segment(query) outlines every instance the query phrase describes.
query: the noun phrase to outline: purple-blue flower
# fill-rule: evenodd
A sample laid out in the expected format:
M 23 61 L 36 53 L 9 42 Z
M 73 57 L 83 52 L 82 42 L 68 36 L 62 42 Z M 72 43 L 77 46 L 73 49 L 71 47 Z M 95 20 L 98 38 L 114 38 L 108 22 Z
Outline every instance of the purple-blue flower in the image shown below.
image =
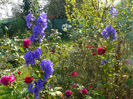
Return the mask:
M 25 19 L 27 23 L 27 26 L 30 30 L 31 26 L 31 21 L 34 21 L 35 20 L 33 14 L 32 15 L 31 13 L 27 15 Z
M 42 52 L 40 48 L 38 46 L 37 49 L 32 52 L 34 59 L 37 60 L 41 57 L 41 52 Z
M 40 70 L 45 71 L 44 77 L 44 81 L 47 82 L 49 77 L 53 74 L 54 70 L 53 67 L 53 63 L 49 60 L 43 59 L 41 63 L 40 62 L 41 68 L 42 69 Z
M 28 87 L 28 92 L 32 92 L 33 83 L 32 85 L 31 83 Z
M 30 51 L 26 52 L 26 54 L 24 56 L 26 63 L 25 63 L 28 68 L 29 64 L 33 65 L 31 66 L 35 65 L 35 61 L 32 53 L 30 52 L 32 51 Z
M 47 15 L 44 13 L 43 13 L 39 15 L 37 19 L 36 24 L 37 25 L 41 26 L 44 30 L 45 29 L 47 28 Z
M 116 33 L 117 33 L 115 29 L 112 27 L 111 26 L 110 24 L 109 26 L 105 28 L 101 34 L 106 40 L 109 36 L 111 40 L 115 40 L 116 38 Z
M 112 17 L 116 16 L 118 13 L 116 9 L 112 7 L 114 6 L 111 5 L 110 10 L 110 14 L 112 14 Z
M 107 62 L 103 59 L 101 62 L 102 65 L 106 64 Z
M 38 41 L 39 40 L 39 36 L 41 41 L 45 36 L 45 35 L 44 31 L 42 27 L 38 25 L 35 25 L 33 28 L 32 33 L 29 39 L 30 39 L 31 42 L 34 43 Z
M 32 90 L 32 91 L 34 94 L 35 99 L 38 99 L 39 97 L 39 91 L 43 89 L 44 88 L 42 79 L 40 77 L 36 83 L 35 81 L 35 86 Z

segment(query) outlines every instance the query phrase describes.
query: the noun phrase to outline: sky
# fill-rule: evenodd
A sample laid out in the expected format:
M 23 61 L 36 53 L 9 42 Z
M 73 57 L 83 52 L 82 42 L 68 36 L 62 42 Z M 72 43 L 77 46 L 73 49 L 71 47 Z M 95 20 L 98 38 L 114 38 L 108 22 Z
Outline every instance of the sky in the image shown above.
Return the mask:
M 24 0 L 8 0 L 10 1 L 6 4 L 2 5 L 0 5 L 0 21 L 2 19 L 11 18 L 13 16 L 12 9 L 15 5 L 15 7 L 16 9 L 18 4 L 22 4 L 22 1 Z M 45 5 L 48 3 L 47 0 L 39 0 L 40 5 L 44 6 Z M 44 2 L 45 1 L 47 2 Z

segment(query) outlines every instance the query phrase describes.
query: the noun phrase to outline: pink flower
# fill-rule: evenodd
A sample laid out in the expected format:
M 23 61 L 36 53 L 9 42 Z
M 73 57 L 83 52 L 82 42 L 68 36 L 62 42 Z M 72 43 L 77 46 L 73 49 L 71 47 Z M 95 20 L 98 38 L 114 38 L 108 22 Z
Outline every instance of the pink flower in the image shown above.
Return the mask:
M 31 46 L 31 42 L 30 39 L 24 39 L 23 44 L 23 45 L 25 48 L 29 48 Z
M 3 75 L 0 80 L 0 83 L 4 84 L 2 85 L 8 86 L 9 83 L 10 85 L 14 82 L 15 78 L 12 74 L 11 76 L 6 75 L 8 76 Z
M 11 84 L 15 81 L 15 77 L 12 75 L 11 74 L 9 83 Z
M 72 77 L 77 76 L 77 72 L 73 72 L 71 75 Z
M 76 83 L 75 83 L 71 86 L 75 88 L 77 85 Z
M 87 95 L 87 91 L 88 92 L 86 88 L 82 88 L 84 89 L 80 90 L 80 93 L 85 95 L 86 93 Z
M 71 97 L 71 91 L 67 90 L 65 93 L 65 95 L 67 98 Z

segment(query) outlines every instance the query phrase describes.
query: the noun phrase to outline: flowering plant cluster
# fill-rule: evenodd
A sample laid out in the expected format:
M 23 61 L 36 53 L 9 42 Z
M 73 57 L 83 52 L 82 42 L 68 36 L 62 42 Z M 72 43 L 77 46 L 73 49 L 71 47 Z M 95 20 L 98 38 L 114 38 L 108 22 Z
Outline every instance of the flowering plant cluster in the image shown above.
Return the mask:
M 30 93 L 34 93 L 34 95 L 35 99 L 38 99 L 39 97 L 39 91 L 43 89 L 44 88 L 44 84 L 48 82 L 48 78 L 52 75 L 54 70 L 53 67 L 53 63 L 49 60 L 43 59 L 41 63 L 40 62 L 40 67 L 41 71 L 44 76 L 45 77 L 41 78 L 39 77 L 37 81 L 34 81 L 34 83 L 32 83 L 33 80 L 37 80 L 32 77 L 25 77 L 24 82 L 28 84 L 29 84 L 28 91 Z M 40 42 L 44 39 L 45 35 L 44 31 L 47 27 L 47 15 L 45 13 L 41 13 L 38 17 L 35 23 L 35 25 L 33 25 L 32 33 L 29 39 L 24 39 L 23 44 L 25 48 L 29 48 L 31 46 L 32 48 L 32 44 L 35 44 L 35 43 Z M 28 68 L 30 64 L 32 68 L 33 67 L 36 66 L 36 60 L 41 61 L 41 57 L 42 51 L 40 47 L 37 47 L 36 50 L 33 51 L 29 50 L 29 51 L 25 53 L 24 57 L 25 61 L 25 64 Z M 26 16 L 27 27 L 30 29 L 32 25 L 31 26 L 31 21 L 35 21 L 35 19 L 33 15 L 33 13 L 32 15 L 31 13 Z M 32 43 L 31 45 L 30 42 Z

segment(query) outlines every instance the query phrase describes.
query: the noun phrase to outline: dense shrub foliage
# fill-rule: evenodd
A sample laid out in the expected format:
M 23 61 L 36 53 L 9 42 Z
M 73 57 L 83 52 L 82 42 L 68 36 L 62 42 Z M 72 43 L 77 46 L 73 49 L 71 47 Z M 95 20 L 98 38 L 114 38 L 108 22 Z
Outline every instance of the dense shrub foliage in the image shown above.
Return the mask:
M 111 0 L 107 0 L 103 3 L 99 0 L 66 0 L 66 15 L 68 19 L 69 23 L 63 24 L 62 29 L 68 34 L 64 34 L 70 39 L 67 41 L 61 39 L 62 33 L 59 33 L 58 30 L 52 29 L 50 34 L 44 30 L 48 27 L 47 14 L 43 12 L 38 13 L 36 7 L 39 5 L 35 5 L 32 12 L 27 14 L 25 17 L 25 21 L 28 29 L 27 34 L 22 35 L 22 41 L 16 37 L 12 39 L 8 39 L 8 35 L 3 36 L 6 38 L 0 40 L 1 49 L 0 51 L 1 55 L 0 59 L 1 63 L 0 67 L 2 71 L 0 71 L 0 90 L 3 89 L 0 93 L 2 98 L 7 99 L 12 97 L 12 99 L 54 99 L 68 99 L 66 98 L 75 99 L 132 99 L 133 95 L 133 82 L 132 84 L 133 78 L 133 56 L 132 52 L 133 52 L 132 42 L 133 37 L 132 35 L 133 29 L 132 24 L 133 26 L 133 2 L 130 0 L 123 0 L 117 5 Z M 11 96 L 9 97 L 8 93 L 11 93 Z M 33 4 L 38 1 L 34 0 Z

